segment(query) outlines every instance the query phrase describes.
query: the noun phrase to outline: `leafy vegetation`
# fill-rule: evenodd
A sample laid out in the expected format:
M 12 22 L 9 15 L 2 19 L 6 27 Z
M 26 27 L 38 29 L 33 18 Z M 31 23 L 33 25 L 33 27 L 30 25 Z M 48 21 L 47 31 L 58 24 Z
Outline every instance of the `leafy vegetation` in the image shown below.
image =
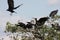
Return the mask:
M 55 21 L 60 19 L 60 15 L 59 17 L 58 15 L 54 17 L 53 20 L 53 21 L 51 24 L 55 23 L 53 24 L 56 24 L 53 26 L 51 25 L 51 28 L 48 24 L 48 27 L 47 25 L 37 26 L 34 30 L 30 29 L 32 30 L 28 29 L 23 29 L 23 28 L 19 26 L 17 28 L 16 24 L 12 24 L 9 22 L 7 22 L 6 27 L 6 32 L 10 32 L 14 33 L 18 32 L 19 33 L 20 32 L 25 33 L 29 32 L 33 34 L 34 37 L 23 36 L 21 40 L 60 40 L 60 30 L 56 30 L 59 28 L 56 26 L 55 26 L 57 24 L 57 22 L 53 22 Z M 52 20 L 51 19 L 51 21 L 52 21 Z M 48 22 L 48 21 L 47 20 L 47 22 Z M 58 24 L 59 24 L 60 23 L 58 23 Z M 28 30 L 29 30 L 29 31 L 28 32 Z

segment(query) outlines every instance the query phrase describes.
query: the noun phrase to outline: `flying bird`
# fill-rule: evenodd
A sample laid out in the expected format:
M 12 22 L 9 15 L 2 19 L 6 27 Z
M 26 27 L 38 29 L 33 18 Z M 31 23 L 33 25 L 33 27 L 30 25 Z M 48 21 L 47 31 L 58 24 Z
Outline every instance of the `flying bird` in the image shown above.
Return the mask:
M 15 13 L 13 12 L 17 13 L 16 12 L 13 10 L 18 8 L 22 5 L 24 4 L 19 5 L 16 7 L 14 7 L 14 1 L 12 0 L 7 0 L 8 4 L 8 9 L 6 10 L 12 13 Z
M 52 18 L 57 14 L 58 10 L 55 10 L 51 12 L 49 16 L 50 17 Z

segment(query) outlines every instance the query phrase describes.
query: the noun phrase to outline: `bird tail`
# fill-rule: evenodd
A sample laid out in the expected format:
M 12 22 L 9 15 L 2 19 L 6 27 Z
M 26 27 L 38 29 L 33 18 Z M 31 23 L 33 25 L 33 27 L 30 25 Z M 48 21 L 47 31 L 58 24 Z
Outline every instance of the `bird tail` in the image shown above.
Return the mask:
M 13 11 L 13 13 L 12 11 L 10 15 L 12 16 L 14 12 L 15 13 L 17 14 L 17 12 Z
M 18 5 L 18 6 L 13 9 L 16 9 L 18 8 L 22 5 L 24 4 L 22 4 Z

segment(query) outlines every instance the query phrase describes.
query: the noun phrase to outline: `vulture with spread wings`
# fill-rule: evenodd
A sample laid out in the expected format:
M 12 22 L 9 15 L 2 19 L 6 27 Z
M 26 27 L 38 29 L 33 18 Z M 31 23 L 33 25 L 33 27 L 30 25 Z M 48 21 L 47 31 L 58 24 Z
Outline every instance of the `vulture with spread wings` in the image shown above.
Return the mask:
M 49 18 L 50 17 L 42 17 L 42 19 L 41 17 L 38 21 L 37 18 L 35 18 L 36 22 L 36 24 L 40 26 L 44 24 Z

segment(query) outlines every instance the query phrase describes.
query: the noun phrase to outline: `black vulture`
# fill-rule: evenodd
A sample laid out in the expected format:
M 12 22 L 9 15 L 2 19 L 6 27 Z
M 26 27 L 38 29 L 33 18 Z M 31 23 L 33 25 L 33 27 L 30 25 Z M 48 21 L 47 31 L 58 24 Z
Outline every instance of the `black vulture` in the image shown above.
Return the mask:
M 15 26 L 19 26 L 25 29 L 28 29 L 26 28 L 31 29 L 33 24 L 30 23 L 32 22 L 27 22 L 27 24 L 21 23 L 23 22 L 17 22 L 19 23 Z
M 22 5 L 23 4 L 16 6 L 18 7 L 14 7 L 14 1 L 12 0 L 7 0 L 8 4 L 8 9 L 6 10 L 12 13 L 15 13 L 13 12 L 17 13 L 14 11 L 14 9 L 16 9 Z
M 34 25 L 30 22 L 27 22 L 26 27 L 27 28 L 29 29 L 33 27 L 31 26 Z
M 38 21 L 37 18 L 35 18 L 36 22 L 37 25 L 40 26 L 44 24 L 45 22 L 46 21 L 50 18 L 48 17 L 42 17 L 42 19 L 41 17 Z
M 52 18 L 57 14 L 58 10 L 55 10 L 51 12 L 49 16 L 50 17 Z
M 19 23 L 15 26 L 19 26 L 25 29 L 26 29 L 26 25 L 22 22 L 17 22 Z

